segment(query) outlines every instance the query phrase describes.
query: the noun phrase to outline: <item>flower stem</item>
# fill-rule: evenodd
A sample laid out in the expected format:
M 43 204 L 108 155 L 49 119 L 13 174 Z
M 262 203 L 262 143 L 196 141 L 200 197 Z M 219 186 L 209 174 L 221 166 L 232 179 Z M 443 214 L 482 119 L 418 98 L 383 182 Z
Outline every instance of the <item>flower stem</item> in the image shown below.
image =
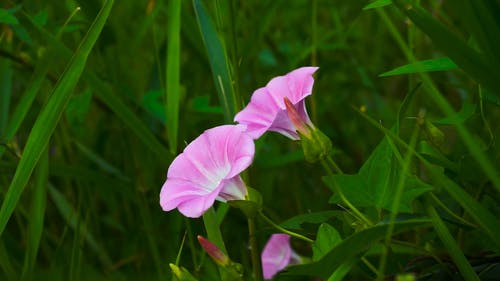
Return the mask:
M 334 184 L 336 191 L 339 195 L 341 199 L 349 208 L 354 214 L 357 219 L 364 222 L 365 224 L 369 225 L 373 225 L 373 223 L 365 216 L 353 205 L 352 205 L 334 181 Z M 338 174 L 343 174 L 342 170 L 340 168 L 331 157 L 329 154 L 326 159 L 322 159 L 321 162 L 324 168 L 329 175 L 333 175 L 334 173 L 333 169 Z
M 268 223 L 275 228 L 281 232 L 282 232 L 296 238 L 300 239 L 309 243 L 313 243 L 315 241 L 303 235 L 302 235 L 288 230 L 280 226 L 273 221 L 262 213 L 263 212 L 259 212 L 260 216 Z
M 258 249 L 258 247 L 256 235 L 256 230 L 255 219 L 253 218 L 249 218 L 248 220 L 249 238 L 251 255 L 252 265 L 255 280 L 257 281 L 261 281 L 263 280 L 261 264 Z

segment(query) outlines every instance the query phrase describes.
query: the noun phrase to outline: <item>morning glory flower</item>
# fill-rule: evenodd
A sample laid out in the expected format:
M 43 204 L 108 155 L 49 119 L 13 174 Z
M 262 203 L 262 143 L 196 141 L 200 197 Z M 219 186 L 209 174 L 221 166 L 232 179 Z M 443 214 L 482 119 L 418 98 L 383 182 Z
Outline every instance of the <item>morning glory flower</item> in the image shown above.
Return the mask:
M 264 87 L 258 89 L 253 93 L 250 103 L 241 111 L 235 116 L 234 120 L 241 124 L 247 125 L 247 131 L 253 138 L 257 139 L 267 131 L 272 131 L 280 133 L 294 140 L 301 139 L 297 131 L 303 127 L 297 127 L 287 112 L 285 101 L 286 98 L 293 105 L 301 124 L 307 124 L 310 128 L 314 128 L 306 110 L 305 99 L 307 96 L 311 95 L 314 81 L 312 75 L 319 67 L 301 67 L 283 76 L 279 76 L 274 78 Z
M 214 204 L 215 199 L 222 202 L 230 200 L 244 200 L 247 193 L 245 185 L 239 174 L 252 163 L 255 149 L 253 139 L 245 131 L 245 125 L 224 125 L 207 130 L 187 146 L 182 153 L 177 156 L 171 164 L 167 173 L 167 178 L 160 192 L 160 205 L 165 212 L 176 208 L 187 217 L 199 217 Z
M 272 131 L 277 132 L 293 140 L 300 140 L 303 148 L 305 159 L 309 162 L 315 162 L 324 158 L 330 153 L 332 146 L 330 139 L 314 126 L 308 115 L 305 102 L 305 98 L 311 94 L 314 82 L 314 78 L 312 76 L 319 67 L 301 67 L 283 76 L 279 76 L 272 79 L 265 87 L 257 89 L 253 94 L 249 103 L 246 107 L 235 116 L 234 120 L 239 123 L 247 126 L 247 131 L 249 135 L 256 139 L 267 131 Z
M 268 241 L 265 246 L 261 255 L 263 275 L 265 279 L 272 279 L 275 274 L 282 270 L 290 264 L 295 264 L 300 263 L 300 258 L 292 249 L 290 245 L 290 236 L 286 234 L 273 234 Z

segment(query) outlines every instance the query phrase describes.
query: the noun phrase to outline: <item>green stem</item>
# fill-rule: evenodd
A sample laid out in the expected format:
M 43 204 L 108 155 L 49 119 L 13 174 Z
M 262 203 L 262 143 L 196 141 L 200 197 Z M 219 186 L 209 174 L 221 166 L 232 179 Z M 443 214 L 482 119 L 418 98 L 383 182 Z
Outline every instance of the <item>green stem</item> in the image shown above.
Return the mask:
M 394 228 L 394 224 L 399 210 L 401 199 L 402 197 L 407 176 L 413 155 L 409 150 L 405 156 L 400 176 L 396 187 L 396 191 L 393 199 L 393 203 L 391 207 L 391 211 L 388 229 L 386 233 L 384 244 L 383 253 L 381 257 L 377 274 L 377 281 L 381 281 L 384 280 L 386 267 L 387 263 L 387 259 L 389 247 L 391 243 L 391 238 L 393 234 Z M 414 149 L 418 138 L 419 128 L 420 127 L 416 126 L 411 138 L 409 146 Z
M 302 235 L 288 230 L 280 226 L 273 221 L 262 213 L 263 212 L 259 212 L 259 214 L 265 221 L 278 230 L 293 237 L 300 239 L 307 242 L 312 243 L 315 241 L 311 239 Z
M 354 214 L 357 219 L 364 222 L 367 225 L 373 225 L 373 223 L 365 216 L 353 205 L 350 202 L 345 196 L 341 190 L 337 185 L 335 181 L 334 180 L 334 184 L 336 191 L 339 195 L 341 199 L 349 208 Z M 334 173 L 332 169 L 333 168 L 337 173 L 338 174 L 343 174 L 342 170 L 339 167 L 334 161 L 331 157 L 332 156 L 328 155 L 326 160 L 322 158 L 321 162 L 324 168 L 329 175 L 333 175 Z
M 425 208 L 431 220 L 435 230 L 443 244 L 447 249 L 452 259 L 455 263 L 458 269 L 466 281 L 479 281 L 479 278 L 468 261 L 452 236 L 432 205 L 427 198 L 425 204 Z
M 217 223 L 217 221 L 213 207 L 204 212 L 203 219 L 206 231 L 207 231 L 208 239 L 213 243 L 221 250 L 227 255 L 227 251 L 219 228 L 219 223 Z
M 430 198 L 439 205 L 439 207 L 451 216 L 461 223 L 462 223 L 468 226 L 475 228 L 478 226 L 468 221 L 457 215 L 452 211 L 436 196 L 432 193 L 429 193 Z
M 255 219 L 253 218 L 249 218 L 248 221 L 249 237 L 251 256 L 252 262 L 252 266 L 255 280 L 257 281 L 261 281 L 263 280 L 261 264 L 260 259 L 259 252 L 256 235 L 256 230 Z

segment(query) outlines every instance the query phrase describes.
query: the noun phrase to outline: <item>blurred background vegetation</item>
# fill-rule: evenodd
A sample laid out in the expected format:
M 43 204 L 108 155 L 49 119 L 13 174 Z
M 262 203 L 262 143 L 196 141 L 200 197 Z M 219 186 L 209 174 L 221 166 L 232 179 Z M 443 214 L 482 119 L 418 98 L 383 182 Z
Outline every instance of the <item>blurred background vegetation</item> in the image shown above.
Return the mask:
M 420 111 L 439 133 L 420 136 L 439 150 L 449 166 L 441 165 L 451 177 L 498 217 L 498 195 L 488 174 L 477 162 L 455 127 L 458 123 L 464 125 L 474 145 L 487 155 L 497 174 L 500 153 L 495 141 L 500 135 L 498 82 L 500 65 L 495 34 L 481 34 L 482 26 L 473 24 L 479 15 L 467 15 L 467 1 L 417 0 L 443 27 L 471 49 L 481 53 L 481 61 L 488 65 L 481 73 L 479 62 L 433 61 L 427 69 L 432 83 L 458 114 L 450 116 L 439 105 L 416 72 L 424 70 L 417 67 L 381 78 L 381 74 L 416 61 L 461 56 L 460 51 L 431 39 L 422 30 L 406 17 L 402 1 L 382 8 L 362 10 L 370 1 L 337 0 L 251 1 L 115 1 L 109 16 L 99 12 L 104 4 L 101 0 L 23 1 L 6 0 L 0 6 L 0 190 L 3 226 L 0 242 L 0 280 L 170 280 L 169 263 L 175 263 L 184 235 L 186 240 L 179 263 L 208 280 L 217 280 L 215 268 L 199 248 L 195 236 L 204 233 L 202 220 L 186 220 L 177 211 L 161 212 L 159 194 L 169 163 L 193 139 L 209 127 L 232 122 L 232 116 L 245 105 L 254 90 L 265 85 L 271 78 L 305 65 L 319 65 L 313 94 L 308 100 L 308 107 L 315 124 L 333 140 L 334 157 L 346 173 L 356 173 L 382 138 L 383 133 L 363 118 L 355 109 L 361 110 L 389 129 L 395 124 L 402 101 L 413 90 L 415 95 L 400 124 L 402 138 L 408 139 Z M 305 213 L 337 209 L 326 200 L 332 194 L 320 178 L 325 174 L 319 165 L 304 163 L 300 146 L 277 134 L 268 134 L 257 142 L 256 160 L 246 175 L 248 184 L 262 193 L 266 212 L 278 222 Z M 249 265 L 246 220 L 239 210 L 230 209 L 221 226 L 230 256 L 248 269 Z M 475 254 L 492 249 L 491 241 L 472 231 L 457 230 L 457 239 L 466 254 Z M 97 41 L 89 47 L 80 45 L 94 21 L 107 20 Z M 492 20 L 497 32 L 500 22 L 499 1 L 480 1 L 489 9 L 483 20 Z M 353 270 L 351 279 L 373 279 L 368 269 L 361 265 Z M 28 138 L 33 137 L 31 153 L 22 175 L 20 164 Z M 258 237 L 261 246 L 273 230 L 261 223 Z M 59 107 L 48 108 L 48 99 L 57 93 L 65 96 Z M 294 241 L 294 247 L 302 255 L 311 255 L 308 245 Z M 43 124 L 42 111 L 56 113 L 50 124 Z M 70 61 L 72 55 L 89 50 L 88 59 Z M 387 275 L 398 273 L 397 260 L 391 260 Z M 305 224 L 303 233 L 314 237 L 316 226 Z M 435 237 L 431 232 L 422 237 L 429 247 L 439 247 L 431 243 Z M 450 208 L 463 216 L 460 206 L 444 197 Z M 48 146 L 35 137 L 48 130 Z M 6 201 L 8 190 L 19 195 L 19 200 Z M 15 172 L 28 183 L 13 182 Z M 441 267 L 436 263 L 430 263 L 428 272 Z M 348 234 L 348 223 L 337 223 Z M 416 255 L 411 255 L 399 263 L 410 262 Z M 219 101 L 229 98 L 227 106 Z M 84 67 L 80 77 L 77 67 Z

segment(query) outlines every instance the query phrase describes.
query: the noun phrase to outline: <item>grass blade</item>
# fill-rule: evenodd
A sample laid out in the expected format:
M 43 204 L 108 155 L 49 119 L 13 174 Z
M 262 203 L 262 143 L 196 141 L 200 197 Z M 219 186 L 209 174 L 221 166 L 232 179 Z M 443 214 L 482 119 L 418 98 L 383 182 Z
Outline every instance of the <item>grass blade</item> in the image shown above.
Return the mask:
M 315 276 L 327 279 L 332 275 L 334 270 L 346 262 L 346 260 L 357 257 L 368 249 L 372 245 L 385 237 L 389 224 L 379 224 L 355 233 L 341 242 L 323 257 L 319 261 L 307 264 L 288 267 L 282 274 L 285 275 L 290 275 Z M 399 233 L 420 227 L 429 226 L 429 220 L 425 219 L 415 219 L 413 220 L 403 221 L 395 223 L 394 226 L 393 234 Z
M 37 64 L 34 72 L 33 77 L 28 87 L 27 87 L 20 100 L 13 112 L 11 119 L 8 124 L 2 141 L 3 141 L 7 144 L 11 142 L 16 133 L 27 114 L 44 80 L 50 66 L 48 62 L 49 55 L 44 55 Z M 0 146 L 0 158 L 1 158 L 6 149 L 5 146 Z
M 454 62 L 479 83 L 490 89 L 494 92 L 500 92 L 500 84 L 496 82 L 498 81 L 497 73 L 492 65 L 487 62 L 479 53 L 470 47 L 456 35 L 451 32 L 441 23 L 432 17 L 427 11 L 420 7 L 412 5 L 407 5 L 409 1 L 398 0 L 394 2 L 419 28 L 431 38 L 436 47 L 445 52 Z
M 111 260 L 106 252 L 97 242 L 94 237 L 86 228 L 84 223 L 82 223 L 82 218 L 78 214 L 78 213 L 65 198 L 64 195 L 51 185 L 49 184 L 48 188 L 49 194 L 52 200 L 60 213 L 63 217 L 66 222 L 76 234 L 75 235 L 80 236 L 85 239 L 90 248 L 96 253 L 98 258 L 102 264 L 106 267 L 111 267 Z
M 27 243 L 24 263 L 21 278 L 21 280 L 30 280 L 33 272 L 33 268 L 35 264 L 44 226 L 44 222 L 46 202 L 46 193 L 48 181 L 49 165 L 49 161 L 48 150 L 46 149 L 40 158 L 35 174 L 36 178 L 35 183 L 32 202 L 28 227 L 28 239 Z
M 381 77 L 394 76 L 396 75 L 409 74 L 423 72 L 442 71 L 446 71 L 456 69 L 457 65 L 453 61 L 446 57 L 441 58 L 433 59 L 419 61 L 401 66 L 389 71 L 383 73 L 378 76 Z
M 232 123 L 234 115 L 236 114 L 237 102 L 232 86 L 227 57 L 225 50 L 219 38 L 216 30 L 208 15 L 206 10 L 201 0 L 193 0 L 193 4 L 199 26 L 205 47 L 207 51 L 213 78 L 219 97 L 219 101 L 223 109 L 225 120 L 228 123 Z
M 0 235 L 2 234 L 32 173 L 33 170 L 43 151 L 48 144 L 49 140 L 80 77 L 83 71 L 88 56 L 98 38 L 111 10 L 113 4 L 113 0 L 107 0 L 104 4 L 102 9 L 96 18 L 69 64 L 66 70 L 56 86 L 52 95 L 38 117 L 32 129 L 27 141 L 24 152 L 8 190 L 0 210 Z
M 425 208 L 428 214 L 431 219 L 432 223 L 437 234 L 447 249 L 451 257 L 457 266 L 464 279 L 468 281 L 479 281 L 480 279 L 474 271 L 471 265 L 466 258 L 454 239 L 441 219 L 432 204 L 430 200 L 427 200 Z
M 170 4 L 168 8 L 168 49 L 166 65 L 166 88 L 165 92 L 166 98 L 166 122 L 169 145 L 171 153 L 175 155 L 177 151 L 178 135 L 179 112 L 180 92 L 180 48 L 181 10 L 181 0 L 174 0 L 169 2 Z

